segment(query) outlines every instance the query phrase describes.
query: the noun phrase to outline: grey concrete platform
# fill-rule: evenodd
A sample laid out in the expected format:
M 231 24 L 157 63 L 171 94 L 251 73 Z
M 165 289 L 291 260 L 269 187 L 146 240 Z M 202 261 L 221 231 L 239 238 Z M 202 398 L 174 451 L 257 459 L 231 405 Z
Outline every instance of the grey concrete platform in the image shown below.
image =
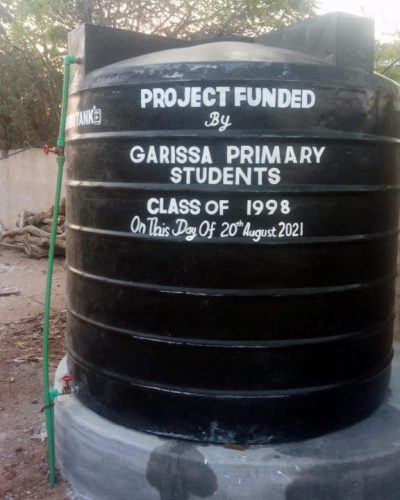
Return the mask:
M 112 423 L 90 411 L 71 395 L 58 398 L 55 409 L 56 423 L 56 449 L 58 464 L 63 474 L 79 498 L 97 500 L 184 500 L 204 498 L 221 500 L 400 500 L 400 352 L 398 348 L 393 365 L 391 391 L 385 403 L 369 418 L 344 430 L 311 440 L 289 444 L 229 448 L 219 445 L 202 445 L 190 442 L 171 440 L 137 432 Z M 64 359 L 57 370 L 56 378 L 57 384 L 67 368 Z

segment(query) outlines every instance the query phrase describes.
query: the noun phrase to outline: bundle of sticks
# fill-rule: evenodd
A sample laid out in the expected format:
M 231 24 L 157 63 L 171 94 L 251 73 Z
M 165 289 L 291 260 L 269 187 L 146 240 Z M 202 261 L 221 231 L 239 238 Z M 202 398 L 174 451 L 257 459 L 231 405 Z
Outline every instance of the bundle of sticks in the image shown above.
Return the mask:
M 51 226 L 53 214 L 53 206 L 46 212 L 35 213 L 25 210 L 20 212 L 15 229 L 0 231 L 0 246 L 18 249 L 25 252 L 28 257 L 33 258 L 47 257 L 49 249 Z M 65 256 L 65 250 L 66 246 L 65 237 L 65 199 L 63 198 L 61 202 L 59 213 L 58 222 L 55 253 L 59 256 Z

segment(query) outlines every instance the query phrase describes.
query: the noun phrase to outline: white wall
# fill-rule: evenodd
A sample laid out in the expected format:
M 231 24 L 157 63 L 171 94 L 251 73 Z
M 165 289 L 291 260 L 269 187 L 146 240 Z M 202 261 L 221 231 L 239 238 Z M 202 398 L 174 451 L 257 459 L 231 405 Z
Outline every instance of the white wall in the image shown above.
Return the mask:
M 42 149 L 30 149 L 26 151 L 10 157 L 6 159 L 0 159 L 0 220 L 5 227 L 9 229 L 14 228 L 19 212 L 24 209 L 34 212 L 45 211 L 53 205 L 56 180 L 57 167 L 56 158 L 54 154 L 45 155 Z M 65 186 L 63 186 L 63 196 L 65 196 Z

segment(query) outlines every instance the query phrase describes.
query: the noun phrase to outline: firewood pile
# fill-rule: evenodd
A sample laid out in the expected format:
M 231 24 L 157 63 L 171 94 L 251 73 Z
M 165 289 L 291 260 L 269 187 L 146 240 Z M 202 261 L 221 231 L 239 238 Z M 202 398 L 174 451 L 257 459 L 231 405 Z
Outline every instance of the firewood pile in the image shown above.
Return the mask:
M 39 259 L 47 256 L 49 249 L 51 228 L 53 213 L 53 206 L 46 212 L 35 213 L 24 210 L 20 213 L 15 229 L 0 231 L 0 246 L 17 249 L 25 252 L 28 257 Z M 65 256 L 66 241 L 65 240 L 65 199 L 62 199 L 59 212 L 57 233 L 55 254 L 59 256 Z

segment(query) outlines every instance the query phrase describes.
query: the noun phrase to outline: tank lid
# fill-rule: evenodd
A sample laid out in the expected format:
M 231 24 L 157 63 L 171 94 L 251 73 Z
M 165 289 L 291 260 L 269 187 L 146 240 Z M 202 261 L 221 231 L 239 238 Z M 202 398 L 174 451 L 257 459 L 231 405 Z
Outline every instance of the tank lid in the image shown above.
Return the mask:
M 121 69 L 136 66 L 143 66 L 163 64 L 213 62 L 256 62 L 290 64 L 301 64 L 324 65 L 324 61 L 311 56 L 290 50 L 267 46 L 255 43 L 237 42 L 213 42 L 189 47 L 165 50 L 154 52 L 144 55 L 121 61 L 107 67 L 110 68 Z

